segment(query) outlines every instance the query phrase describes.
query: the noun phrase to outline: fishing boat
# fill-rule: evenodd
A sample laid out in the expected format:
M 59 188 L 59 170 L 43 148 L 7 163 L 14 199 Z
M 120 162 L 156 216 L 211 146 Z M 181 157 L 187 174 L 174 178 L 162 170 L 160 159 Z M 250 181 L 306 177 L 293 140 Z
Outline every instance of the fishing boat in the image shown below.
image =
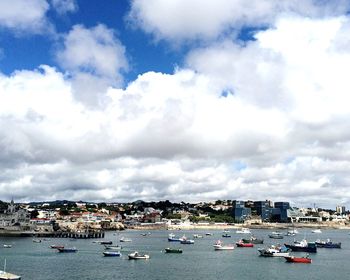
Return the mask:
M 122 256 L 121 252 L 117 251 L 104 251 L 103 254 L 104 256 L 109 257 L 118 257 Z
M 262 244 L 263 244 L 264 240 L 263 239 L 259 239 L 253 236 L 252 236 L 248 239 L 242 238 L 242 241 L 245 243 Z
M 122 246 L 118 245 L 105 245 L 105 249 L 108 250 L 114 250 L 118 251 L 122 249 Z
M 168 241 L 171 242 L 181 242 L 181 238 L 179 238 L 175 237 L 175 234 L 171 233 L 168 235 Z
M 181 239 L 180 243 L 183 244 L 194 244 L 194 240 L 188 239 L 186 239 L 188 238 L 184 235 Z
M 249 228 L 241 228 L 241 229 L 236 231 L 236 233 L 241 234 L 251 234 L 251 232 Z
M 291 249 L 293 251 L 299 251 L 304 252 L 315 253 L 317 252 L 317 248 L 315 243 L 308 242 L 304 239 L 301 241 L 296 241 L 292 244 L 285 244 L 286 247 Z
M 224 233 L 223 235 L 222 233 L 222 237 L 226 238 L 230 238 L 232 236 L 228 233 Z
M 3 247 L 6 248 L 12 248 L 12 245 L 10 244 L 4 244 Z
M 270 246 L 271 247 L 258 249 L 260 256 L 267 257 L 285 257 L 289 256 L 289 253 L 290 249 L 289 249 L 284 246 L 283 247 L 279 246 L 272 245 Z
M 340 249 L 341 247 L 341 242 L 335 243 L 333 242 L 329 239 L 325 240 L 327 241 L 322 241 L 318 239 L 318 240 L 315 241 L 316 247 L 325 248 L 336 248 Z
M 53 249 L 59 249 L 59 248 L 63 249 L 65 247 L 62 245 L 50 245 L 50 248 Z
M 0 270 L 0 279 L 3 280 L 17 280 L 21 279 L 21 276 L 16 275 L 8 272 L 6 272 L 6 260 L 5 258 L 4 267 L 4 271 Z
M 274 239 L 282 239 L 284 238 L 282 233 L 280 232 L 273 232 L 267 236 L 269 236 L 269 238 Z
M 165 248 L 165 253 L 182 253 L 183 252 L 181 248 Z
M 128 238 L 122 237 L 122 239 L 121 237 L 119 241 L 122 242 L 131 242 L 132 240 Z
M 225 245 L 219 240 L 213 245 L 215 251 L 216 250 L 234 250 L 234 245 L 232 244 Z
M 296 263 L 312 263 L 312 260 L 308 257 L 310 256 L 301 257 L 289 256 L 285 256 L 287 257 L 283 257 L 285 258 L 287 262 Z
M 75 247 L 70 247 L 72 248 L 57 248 L 58 252 L 61 253 L 74 253 L 78 251 Z
M 136 251 L 135 252 L 128 255 L 128 258 L 131 259 L 135 260 L 140 259 L 149 259 L 150 257 L 150 256 L 145 254 L 141 254 Z
M 310 232 L 312 233 L 322 233 L 321 229 L 315 229 Z
M 237 247 L 254 247 L 254 244 L 252 243 L 245 243 L 241 240 L 237 241 L 239 242 L 236 242 Z

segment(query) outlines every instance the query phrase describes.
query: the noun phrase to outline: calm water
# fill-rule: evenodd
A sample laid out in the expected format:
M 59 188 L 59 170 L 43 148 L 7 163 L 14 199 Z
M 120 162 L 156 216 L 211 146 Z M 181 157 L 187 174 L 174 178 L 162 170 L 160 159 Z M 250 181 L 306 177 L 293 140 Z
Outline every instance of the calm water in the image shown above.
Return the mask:
M 258 256 L 257 248 L 280 242 L 292 242 L 294 237 L 286 237 L 282 240 L 272 240 L 267 237 L 269 230 L 253 230 L 254 235 L 265 238 L 265 244 L 259 244 L 252 248 L 236 248 L 232 251 L 214 251 L 212 245 L 219 238 L 226 243 L 232 243 L 247 235 L 237 234 L 231 229 L 232 238 L 221 238 L 222 231 L 173 231 L 176 235 L 181 236 L 185 233 L 188 238 L 197 233 L 203 235 L 207 232 L 211 232 L 214 236 L 206 236 L 202 239 L 196 239 L 194 245 L 182 245 L 167 241 L 167 237 L 170 231 L 152 231 L 150 236 L 144 237 L 140 235 L 141 231 L 125 231 L 116 236 L 111 232 L 107 233 L 105 239 L 115 241 L 122 236 L 133 239 L 131 243 L 120 243 L 128 249 L 122 251 L 123 257 L 103 257 L 103 245 L 95 244 L 92 239 L 72 241 L 68 239 L 52 239 L 38 243 L 34 243 L 31 238 L 0 238 L 0 267 L 7 259 L 7 271 L 21 275 L 24 280 L 33 279 L 37 280 L 100 279 L 169 279 L 173 280 L 184 279 L 235 279 L 239 280 L 254 279 L 282 279 L 324 279 L 349 279 L 350 271 L 350 236 L 346 230 L 323 230 L 323 234 L 312 234 L 309 229 L 303 229 L 295 238 L 300 239 L 306 237 L 310 242 L 318 238 L 324 239 L 329 238 L 337 242 L 342 242 L 342 249 L 324 249 L 320 248 L 316 254 L 311 254 L 313 264 L 287 264 L 283 258 L 264 258 Z M 58 253 L 53 249 L 48 248 L 52 244 L 62 244 L 68 247 L 74 246 L 80 250 L 76 253 Z M 134 250 L 150 254 L 151 259 L 134 261 L 127 259 L 127 254 Z M 170 246 L 183 248 L 183 254 L 166 254 L 161 251 Z M 12 248 L 3 248 L 3 244 L 13 244 Z M 298 256 L 306 253 L 293 253 Z

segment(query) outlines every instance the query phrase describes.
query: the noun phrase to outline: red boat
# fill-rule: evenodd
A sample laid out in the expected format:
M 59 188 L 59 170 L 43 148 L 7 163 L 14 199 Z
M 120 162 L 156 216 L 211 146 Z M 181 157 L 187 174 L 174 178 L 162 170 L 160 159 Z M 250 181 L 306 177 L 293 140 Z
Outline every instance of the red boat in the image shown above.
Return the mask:
M 254 244 L 252 243 L 245 243 L 242 241 L 240 241 L 236 243 L 237 247 L 254 247 Z
M 287 256 L 289 257 L 285 257 L 285 258 L 287 262 L 298 263 L 312 263 L 312 261 L 308 256 L 304 257 L 299 257 L 291 256 Z

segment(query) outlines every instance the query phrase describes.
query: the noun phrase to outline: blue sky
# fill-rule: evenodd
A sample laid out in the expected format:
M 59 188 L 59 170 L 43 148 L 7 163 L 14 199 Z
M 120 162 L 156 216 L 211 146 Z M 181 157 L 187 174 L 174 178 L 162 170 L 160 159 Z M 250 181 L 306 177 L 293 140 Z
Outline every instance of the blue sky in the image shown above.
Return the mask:
M 288 201 L 295 205 L 306 206 L 316 205 L 333 208 L 339 204 L 350 207 L 350 153 L 350 127 L 348 70 L 350 63 L 349 0 L 328 1 L 258 0 L 215 0 L 210 1 L 192 0 L 108 0 L 102 2 L 95 0 L 12 0 L 0 2 L 0 140 L 0 197 L 5 200 L 29 201 L 63 199 L 106 201 L 156 200 L 169 199 L 175 201 L 206 201 L 218 199 L 240 199 Z

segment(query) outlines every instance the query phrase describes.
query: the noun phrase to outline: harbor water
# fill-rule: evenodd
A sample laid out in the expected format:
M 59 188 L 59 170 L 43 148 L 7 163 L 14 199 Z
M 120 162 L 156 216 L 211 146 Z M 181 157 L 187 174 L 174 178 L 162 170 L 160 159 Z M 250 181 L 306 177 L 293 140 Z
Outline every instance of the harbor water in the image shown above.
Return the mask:
M 32 238 L 0 238 L 0 270 L 6 258 L 7 263 L 6 271 L 19 275 L 25 280 L 60 280 L 77 279 L 81 280 L 144 279 L 166 279 L 170 280 L 191 279 L 219 279 L 242 280 L 258 279 L 265 280 L 282 279 L 294 280 L 306 279 L 325 280 L 348 279 L 350 272 L 350 236 L 347 230 L 322 230 L 321 234 L 311 233 L 311 229 L 299 229 L 299 234 L 279 240 L 267 238 L 271 230 L 251 230 L 257 238 L 264 238 L 264 244 L 257 244 L 252 248 L 236 248 L 232 251 L 214 251 L 213 244 L 219 239 L 226 243 L 235 243 L 241 238 L 250 236 L 246 234 L 237 234 L 234 229 L 230 229 L 232 238 L 222 238 L 222 231 L 214 230 L 188 231 L 184 230 L 168 231 L 164 230 L 152 231 L 145 236 L 140 235 L 149 231 L 128 230 L 117 233 L 108 231 L 104 239 L 123 246 L 122 257 L 103 257 L 104 246 L 93 242 L 95 239 L 79 239 L 74 241 L 66 238 L 49 238 L 39 243 L 33 242 Z M 305 238 L 310 241 L 330 238 L 333 242 L 342 242 L 342 249 L 334 249 L 318 248 L 317 254 L 310 254 L 313 264 L 300 264 L 286 263 L 285 258 L 268 258 L 260 257 L 257 249 L 273 244 L 291 243 L 294 239 L 299 240 Z M 185 234 L 191 240 L 194 234 L 200 234 L 204 237 L 196 239 L 194 245 L 185 245 L 175 242 L 167 242 L 167 236 L 172 232 L 179 237 Z M 150 255 L 150 260 L 128 260 L 127 255 L 135 250 Z M 54 244 L 78 248 L 78 253 L 60 253 L 56 250 L 49 247 Z M 168 247 L 183 248 L 183 254 L 165 254 L 164 249 Z M 130 238 L 132 242 L 119 243 L 118 241 L 121 237 Z M 306 253 L 293 253 L 293 255 L 304 256 Z M 12 245 L 12 248 L 4 248 L 3 244 Z M 211 232 L 212 236 L 206 236 L 205 232 Z

